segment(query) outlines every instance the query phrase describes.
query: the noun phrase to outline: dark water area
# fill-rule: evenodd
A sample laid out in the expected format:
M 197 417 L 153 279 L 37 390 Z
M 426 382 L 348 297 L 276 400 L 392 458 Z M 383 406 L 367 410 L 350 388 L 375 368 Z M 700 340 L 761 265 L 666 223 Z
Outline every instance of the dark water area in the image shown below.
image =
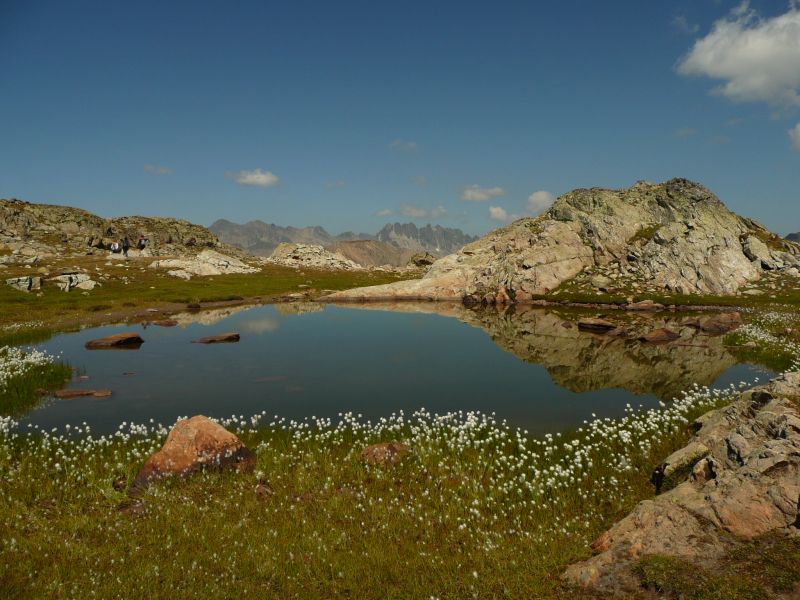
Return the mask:
M 669 344 L 646 344 L 633 339 L 616 339 L 578 331 L 575 322 L 579 315 L 536 309 L 504 311 L 424 304 L 354 307 L 290 304 L 179 315 L 179 327 L 108 326 L 58 336 L 38 346 L 59 355 L 88 378 L 71 381 L 68 388 L 112 388 L 112 397 L 46 401 L 22 420 L 48 429 L 87 422 L 97 434 L 113 431 L 123 422 L 172 424 L 177 417 L 201 414 L 217 417 L 265 412 L 295 419 L 352 412 L 373 420 L 401 410 L 408 414 L 422 407 L 432 412 L 480 410 L 539 434 L 573 428 L 595 415 L 615 417 L 624 414 L 626 404 L 649 407 L 670 399 L 694 383 L 725 388 L 729 383 L 771 377 L 769 370 L 739 363 L 723 346 L 721 337 L 702 335 L 675 317 L 631 316 L 639 329 L 667 326 L 681 333 L 681 339 Z M 137 331 L 146 341 L 138 350 L 86 350 L 83 345 L 91 339 L 127 331 Z M 232 331 L 242 334 L 239 343 L 208 345 L 190 343 L 196 338 Z

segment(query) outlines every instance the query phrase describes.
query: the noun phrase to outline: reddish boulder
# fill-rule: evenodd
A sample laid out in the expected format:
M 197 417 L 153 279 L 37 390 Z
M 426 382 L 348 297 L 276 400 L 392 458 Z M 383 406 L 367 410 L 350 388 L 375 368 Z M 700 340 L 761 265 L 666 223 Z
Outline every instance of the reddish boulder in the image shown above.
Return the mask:
M 157 478 L 170 475 L 183 476 L 207 469 L 235 469 L 241 472 L 251 472 L 255 466 L 255 455 L 241 441 L 238 437 L 202 414 L 187 419 L 179 420 L 169 433 L 163 446 L 160 450 L 149 457 L 138 474 L 132 487 L 132 491 L 141 489 Z
M 680 338 L 680 334 L 669 329 L 663 328 L 658 328 L 643 335 L 638 338 L 641 341 L 649 343 L 660 343 L 673 341 Z
M 700 318 L 695 318 L 685 321 L 686 325 L 694 327 L 706 333 L 715 334 L 723 334 L 735 330 L 743 324 L 742 315 L 738 312 L 726 312 L 707 316 Z
M 196 340 L 193 340 L 192 343 L 206 344 L 238 342 L 240 339 L 240 335 L 237 333 L 226 333 L 217 335 L 204 337 Z
M 616 329 L 617 325 L 601 318 L 586 318 L 578 320 L 578 330 L 596 333 L 604 333 Z
M 155 326 L 164 327 L 174 327 L 179 324 L 177 320 L 169 319 L 165 319 L 163 320 L 153 321 L 151 324 Z
M 89 341 L 84 345 L 88 349 L 138 349 L 144 341 L 138 334 L 127 332 L 113 335 Z
M 409 453 L 411 449 L 409 445 L 398 442 L 389 442 L 370 445 L 362 451 L 361 457 L 364 462 L 374 465 L 383 465 L 399 463 L 405 455 Z

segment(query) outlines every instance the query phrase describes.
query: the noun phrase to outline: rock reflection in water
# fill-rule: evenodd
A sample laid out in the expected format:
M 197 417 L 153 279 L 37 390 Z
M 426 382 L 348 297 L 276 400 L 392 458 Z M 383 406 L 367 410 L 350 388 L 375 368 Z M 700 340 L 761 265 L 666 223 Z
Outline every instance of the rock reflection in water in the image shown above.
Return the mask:
M 618 312 L 605 317 L 628 328 L 628 335 L 620 337 L 582 332 L 577 327 L 577 320 L 588 315 L 584 312 L 550 310 L 528 306 L 469 308 L 451 303 L 372 302 L 347 306 L 352 308 L 438 314 L 456 318 L 469 325 L 483 329 L 498 346 L 527 362 L 544 365 L 556 384 L 574 392 L 583 392 L 612 388 L 621 388 L 638 395 L 651 394 L 662 400 L 670 400 L 694 384 L 711 385 L 728 369 L 738 362 L 725 348 L 722 335 L 709 335 L 688 324 L 693 318 L 671 313 L 652 314 Z M 639 336 L 658 328 L 667 328 L 679 334 L 679 338 L 668 343 L 649 343 L 638 340 Z

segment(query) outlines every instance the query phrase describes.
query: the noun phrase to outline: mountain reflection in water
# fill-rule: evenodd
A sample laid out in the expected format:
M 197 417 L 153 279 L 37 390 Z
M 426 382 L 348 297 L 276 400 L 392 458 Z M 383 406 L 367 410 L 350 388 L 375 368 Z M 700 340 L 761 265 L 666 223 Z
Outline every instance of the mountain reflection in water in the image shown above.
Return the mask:
M 346 306 L 361 309 L 421 313 L 432 313 L 454 318 L 485 331 L 498 346 L 527 362 L 543 365 L 558 386 L 577 393 L 610 388 L 621 388 L 638 395 L 651 394 L 662 400 L 670 400 L 695 383 L 710 386 L 737 361 L 724 345 L 722 335 L 709 335 L 688 324 L 692 317 L 666 313 L 614 313 L 609 319 L 631 326 L 632 334 L 624 338 L 580 331 L 577 326 L 578 319 L 586 314 L 573 311 L 558 311 L 519 305 L 506 308 L 483 307 L 474 309 L 455 304 L 395 302 L 391 303 L 372 302 Z M 658 328 L 666 328 L 680 334 L 680 338 L 668 343 L 648 343 L 637 340 L 638 336 Z

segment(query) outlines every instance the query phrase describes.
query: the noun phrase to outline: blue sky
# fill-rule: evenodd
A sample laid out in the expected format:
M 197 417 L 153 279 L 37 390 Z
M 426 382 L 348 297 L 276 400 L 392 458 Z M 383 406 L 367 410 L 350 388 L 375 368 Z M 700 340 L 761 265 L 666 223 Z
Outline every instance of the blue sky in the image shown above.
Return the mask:
M 207 225 L 219 217 L 242 222 L 253 218 L 296 226 L 320 224 L 332 231 L 375 231 L 388 221 L 434 222 L 481 234 L 516 216 L 538 212 L 555 196 L 578 187 L 625 187 L 640 179 L 660 181 L 679 175 L 705 183 L 733 209 L 783 234 L 800 228 L 800 11 L 784 1 L 740 3 L 710 0 L 570 2 L 217 2 L 45 2 L 5 0 L 0 3 L 0 196 L 78 206 L 103 215 L 146 214 L 177 216 Z

